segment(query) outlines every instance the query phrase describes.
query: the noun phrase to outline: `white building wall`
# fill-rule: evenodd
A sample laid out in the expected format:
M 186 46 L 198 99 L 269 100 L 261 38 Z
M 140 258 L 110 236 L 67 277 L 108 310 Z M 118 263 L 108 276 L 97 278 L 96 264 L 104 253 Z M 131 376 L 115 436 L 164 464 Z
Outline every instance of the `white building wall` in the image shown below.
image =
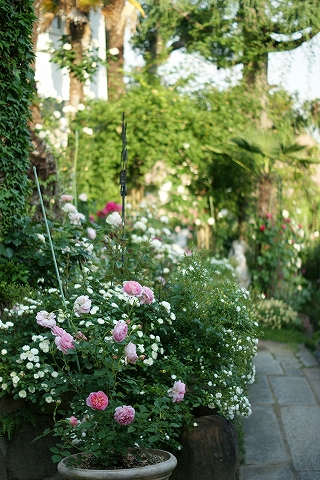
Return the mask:
M 61 36 L 64 32 L 64 25 L 62 21 L 60 29 L 56 18 L 48 31 L 39 35 L 37 46 L 35 79 L 37 83 L 38 93 L 40 97 L 50 97 L 68 101 L 69 99 L 69 72 L 65 69 L 61 69 L 54 63 L 50 61 L 51 55 L 48 51 L 50 42 L 57 47 Z M 103 16 L 98 12 L 90 12 L 90 21 L 92 33 L 92 42 L 98 46 L 98 54 L 101 59 L 106 60 L 106 44 L 105 25 Z M 107 74 L 106 67 L 100 64 L 96 73 L 93 77 L 89 86 L 85 86 L 84 91 L 86 96 L 90 98 L 96 98 L 107 99 Z

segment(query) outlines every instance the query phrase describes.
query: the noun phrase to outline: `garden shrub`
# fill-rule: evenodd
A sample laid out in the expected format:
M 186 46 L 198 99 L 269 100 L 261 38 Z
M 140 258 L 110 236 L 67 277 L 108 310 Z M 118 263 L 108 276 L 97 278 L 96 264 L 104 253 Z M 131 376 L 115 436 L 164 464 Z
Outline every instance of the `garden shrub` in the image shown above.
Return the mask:
M 281 300 L 278 300 L 274 298 L 268 299 L 263 299 L 253 304 L 253 309 L 252 313 L 254 317 L 261 327 L 264 327 L 272 329 L 277 329 L 288 328 L 301 329 L 302 325 L 300 320 L 299 320 L 297 312 L 293 310 L 290 306 Z
M 59 270 L 63 283 L 64 301 L 61 290 L 35 277 L 32 282 L 38 286 L 11 308 L 5 309 L 0 321 L 0 336 L 3 347 L 0 363 L 0 395 L 11 394 L 16 399 L 21 398 L 45 408 L 50 404 L 54 406 L 63 398 L 67 388 L 50 364 L 52 351 L 58 366 L 60 360 L 52 342 L 52 333 L 36 323 L 36 313 L 52 312 L 62 328 L 80 330 L 88 338 L 96 332 L 98 343 L 109 337 L 116 321 L 128 317 L 132 335 L 144 357 L 141 374 L 137 375 L 134 368 L 125 388 L 127 395 L 134 383 L 138 385 L 132 393 L 132 402 L 150 404 L 164 387 L 164 379 L 180 379 L 189 386 L 181 416 L 176 413 L 170 442 L 175 446 L 175 424 L 179 427 L 189 424 L 197 408 L 207 408 L 212 413 L 218 413 L 229 419 L 250 415 L 251 409 L 247 394 L 248 383 L 253 382 L 255 373 L 252 359 L 257 350 L 257 325 L 250 313 L 249 291 L 237 287 L 234 278 L 234 271 L 226 260 L 212 259 L 206 252 L 183 255 L 157 236 L 167 228 L 153 218 L 147 209 L 145 217 L 134 213 L 127 231 L 123 232 L 119 212 L 112 212 L 101 225 L 89 223 L 68 201 L 62 206 L 63 217 L 61 224 L 52 228 L 54 244 L 57 248 Z M 142 284 L 155 290 L 156 302 L 151 305 L 142 305 L 130 310 L 130 317 L 124 316 L 131 305 L 124 302 L 122 282 L 128 280 L 140 280 Z M 163 412 L 152 428 L 155 433 L 155 441 L 162 440 L 161 422 L 167 424 L 172 416 L 172 405 L 165 400 L 155 406 Z M 79 317 L 72 312 L 72 303 L 84 294 L 92 299 L 92 309 Z M 87 362 L 88 376 L 92 385 L 97 380 L 104 386 L 105 376 L 103 368 L 92 375 L 92 364 Z M 37 251 L 47 248 L 48 238 L 44 232 L 35 235 L 38 243 Z M 79 355 L 91 348 L 95 348 L 96 342 L 84 344 L 81 337 L 77 344 Z M 164 282 L 157 280 L 158 271 L 152 264 L 162 263 L 166 267 Z M 147 366 L 153 362 L 156 368 L 149 372 Z M 68 264 L 69 255 L 75 256 L 75 261 Z M 123 251 L 123 233 L 127 236 Z M 80 371 L 79 378 L 82 382 L 84 378 Z M 51 269 L 52 282 L 55 275 Z M 145 396 L 139 395 L 143 389 Z M 49 263 L 49 251 L 46 256 Z
M 34 92 L 33 71 L 30 65 L 33 59 L 33 54 L 31 41 L 32 25 L 35 19 L 32 0 L 12 1 L 0 0 L 0 14 L 2 22 L 0 45 L 0 131 L 1 142 L 0 159 L 0 232 L 6 230 L 8 226 L 12 224 L 15 218 L 19 218 L 25 210 L 27 196 L 29 192 L 27 173 L 30 166 L 29 155 L 31 144 L 27 123 L 30 116 L 30 103 Z

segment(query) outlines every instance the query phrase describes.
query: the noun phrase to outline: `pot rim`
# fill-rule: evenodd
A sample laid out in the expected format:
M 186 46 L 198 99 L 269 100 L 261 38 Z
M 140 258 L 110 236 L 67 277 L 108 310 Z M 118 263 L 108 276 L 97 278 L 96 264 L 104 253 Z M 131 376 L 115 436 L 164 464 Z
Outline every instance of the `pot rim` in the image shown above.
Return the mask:
M 175 468 L 177 464 L 177 460 L 175 456 L 169 452 L 163 450 L 151 449 L 147 450 L 158 455 L 167 458 L 163 462 L 157 463 L 153 465 L 149 465 L 141 467 L 135 467 L 127 469 L 98 470 L 85 469 L 77 467 L 72 466 L 68 467 L 67 462 L 70 457 L 67 457 L 61 460 L 58 465 L 58 472 L 62 475 L 66 474 L 68 471 L 70 475 L 73 472 L 79 476 L 74 478 L 87 478 L 89 472 L 94 472 L 97 476 L 105 474 L 108 472 L 111 474 L 115 472 L 122 472 L 125 479 L 125 475 L 130 473 L 137 472 L 137 473 L 141 470 L 149 475 L 151 475 L 157 472 L 160 473 L 166 473 L 167 471 L 171 471 Z M 70 456 L 73 458 L 82 454 L 75 454 Z

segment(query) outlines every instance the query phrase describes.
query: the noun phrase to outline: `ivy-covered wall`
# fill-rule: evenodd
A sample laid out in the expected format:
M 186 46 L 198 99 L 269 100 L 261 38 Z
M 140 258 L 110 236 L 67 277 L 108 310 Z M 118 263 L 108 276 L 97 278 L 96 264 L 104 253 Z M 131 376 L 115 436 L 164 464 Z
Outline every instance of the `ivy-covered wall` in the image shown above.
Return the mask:
M 30 103 L 34 92 L 33 79 L 33 71 L 30 65 L 33 59 L 32 42 L 31 38 L 32 32 L 32 26 L 35 19 L 32 0 L 0 0 L 0 137 L 1 141 L 0 148 L 0 234 L 4 232 L 14 219 L 20 216 L 24 211 L 26 197 L 28 193 L 28 185 L 27 172 L 29 168 L 30 138 L 27 124 L 30 113 Z

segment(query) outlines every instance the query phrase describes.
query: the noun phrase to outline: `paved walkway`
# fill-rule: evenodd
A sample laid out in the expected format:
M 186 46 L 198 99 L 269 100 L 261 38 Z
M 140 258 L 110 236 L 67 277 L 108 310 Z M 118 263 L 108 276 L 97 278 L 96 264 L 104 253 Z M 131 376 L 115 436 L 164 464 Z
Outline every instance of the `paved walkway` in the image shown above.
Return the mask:
M 258 353 L 254 360 L 256 366 L 257 380 L 254 384 L 250 386 L 249 399 L 252 405 L 252 415 L 243 421 L 244 429 L 245 463 L 241 468 L 240 480 L 320 480 L 320 365 L 307 348 L 301 345 L 296 353 L 286 344 L 261 340 L 259 344 Z

